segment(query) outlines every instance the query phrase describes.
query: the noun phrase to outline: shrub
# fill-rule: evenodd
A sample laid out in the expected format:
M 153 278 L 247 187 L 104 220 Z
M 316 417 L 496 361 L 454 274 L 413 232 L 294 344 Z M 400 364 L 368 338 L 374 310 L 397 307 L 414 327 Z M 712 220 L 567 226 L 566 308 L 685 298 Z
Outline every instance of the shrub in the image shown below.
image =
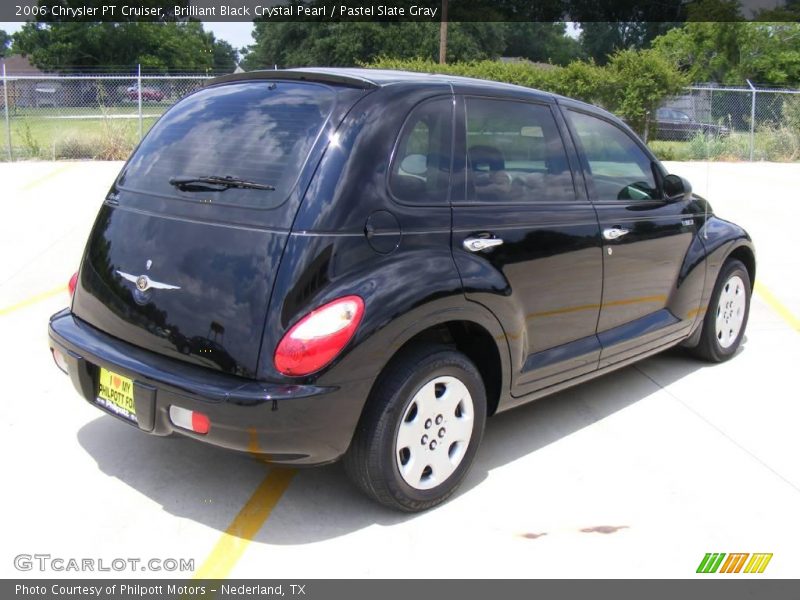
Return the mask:
M 98 146 L 98 141 L 95 137 L 87 136 L 71 136 L 56 142 L 53 153 L 55 159 L 95 159 Z
M 781 126 L 766 126 L 758 129 L 755 134 L 755 146 L 754 159 L 780 162 L 795 161 L 800 159 L 800 128 L 785 125 Z
M 648 145 L 659 160 L 668 161 L 684 161 L 693 159 L 691 158 L 687 144 L 682 142 L 658 141 L 651 141 Z
M 800 95 L 792 95 L 785 99 L 784 100 L 782 110 L 785 123 L 791 128 L 799 132 L 800 132 Z
M 38 139 L 33 134 L 30 125 L 26 120 L 22 120 L 17 126 L 16 131 L 21 141 L 21 147 L 24 151 L 25 156 L 28 158 L 38 158 L 42 157 L 43 149 Z M 16 151 L 20 151 L 18 147 Z
M 608 65 L 601 67 L 590 61 L 575 61 L 564 67 L 521 62 L 507 63 L 496 61 L 482 61 L 441 65 L 428 60 L 418 59 L 405 60 L 382 58 L 367 66 L 379 68 L 460 75 L 515 84 L 560 94 L 602 106 L 629 122 L 638 131 L 642 132 L 647 113 L 654 111 L 664 98 L 677 93 L 687 84 L 685 77 L 660 55 L 650 50 L 626 50 L 615 53 L 611 58 Z

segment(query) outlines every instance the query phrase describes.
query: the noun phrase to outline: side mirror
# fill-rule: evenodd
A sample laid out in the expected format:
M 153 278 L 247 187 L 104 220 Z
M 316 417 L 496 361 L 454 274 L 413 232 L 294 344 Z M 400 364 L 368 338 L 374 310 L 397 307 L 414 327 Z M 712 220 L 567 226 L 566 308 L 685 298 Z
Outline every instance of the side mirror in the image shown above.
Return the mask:
M 691 184 L 684 178 L 673 174 L 671 174 L 664 177 L 662 184 L 665 198 L 668 201 L 674 202 L 683 200 L 687 200 L 691 198 L 692 190 Z

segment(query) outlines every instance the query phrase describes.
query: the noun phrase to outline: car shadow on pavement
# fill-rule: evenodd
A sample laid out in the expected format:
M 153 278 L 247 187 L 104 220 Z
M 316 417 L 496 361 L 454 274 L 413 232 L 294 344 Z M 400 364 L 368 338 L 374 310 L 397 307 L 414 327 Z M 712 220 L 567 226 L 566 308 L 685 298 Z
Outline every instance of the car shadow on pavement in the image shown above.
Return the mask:
M 90 422 L 78 431 L 78 441 L 106 476 L 115 477 L 158 504 L 170 513 L 224 531 L 269 470 L 268 466 L 249 456 L 209 446 L 178 436 L 164 438 L 143 435 L 135 429 L 111 417 L 104 416 Z M 456 495 L 461 496 L 482 483 L 491 471 L 532 453 L 597 422 L 655 393 L 663 386 L 711 365 L 690 358 L 679 350 L 672 350 L 640 363 L 491 418 L 473 467 Z M 335 538 L 375 524 L 389 526 L 416 517 L 385 509 L 362 496 L 346 478 L 341 463 L 299 471 L 266 524 L 255 537 L 256 542 L 281 545 L 295 545 Z M 647 375 L 648 365 L 660 367 L 657 383 Z M 448 510 L 446 504 L 435 510 Z

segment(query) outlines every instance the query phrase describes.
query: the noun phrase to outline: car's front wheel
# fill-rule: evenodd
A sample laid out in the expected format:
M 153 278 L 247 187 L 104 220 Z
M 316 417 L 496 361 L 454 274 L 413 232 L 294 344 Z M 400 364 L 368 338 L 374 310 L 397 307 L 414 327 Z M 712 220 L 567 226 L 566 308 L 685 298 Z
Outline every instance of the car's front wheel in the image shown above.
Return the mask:
M 749 315 L 751 292 L 751 282 L 747 269 L 741 261 L 730 258 L 723 266 L 719 274 L 702 327 L 702 332 L 699 342 L 692 352 L 699 357 L 712 362 L 721 362 L 729 359 L 736 353 L 743 339 Z
M 409 512 L 425 510 L 445 501 L 459 486 L 470 466 L 481 440 L 486 418 L 486 396 L 483 381 L 475 365 L 463 354 L 443 346 L 416 347 L 397 357 L 380 377 L 366 407 L 345 460 L 345 467 L 350 477 L 368 496 L 389 507 Z

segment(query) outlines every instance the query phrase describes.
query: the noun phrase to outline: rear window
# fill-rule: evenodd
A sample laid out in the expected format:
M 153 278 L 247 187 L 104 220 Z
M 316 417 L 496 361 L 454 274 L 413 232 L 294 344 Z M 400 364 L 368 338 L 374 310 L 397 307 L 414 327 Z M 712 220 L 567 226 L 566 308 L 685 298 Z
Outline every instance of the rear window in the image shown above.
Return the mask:
M 273 81 L 260 81 L 224 85 L 203 90 L 187 98 L 161 118 L 147 135 L 122 173 L 118 184 L 123 188 L 201 202 L 263 208 L 270 208 L 282 203 L 295 185 L 301 169 L 335 102 L 335 93 L 329 88 L 320 84 Z M 230 188 L 220 191 L 206 189 L 191 191 L 180 190 L 169 183 L 172 177 L 202 177 L 207 176 L 226 176 L 275 187 L 274 191 L 251 189 Z

